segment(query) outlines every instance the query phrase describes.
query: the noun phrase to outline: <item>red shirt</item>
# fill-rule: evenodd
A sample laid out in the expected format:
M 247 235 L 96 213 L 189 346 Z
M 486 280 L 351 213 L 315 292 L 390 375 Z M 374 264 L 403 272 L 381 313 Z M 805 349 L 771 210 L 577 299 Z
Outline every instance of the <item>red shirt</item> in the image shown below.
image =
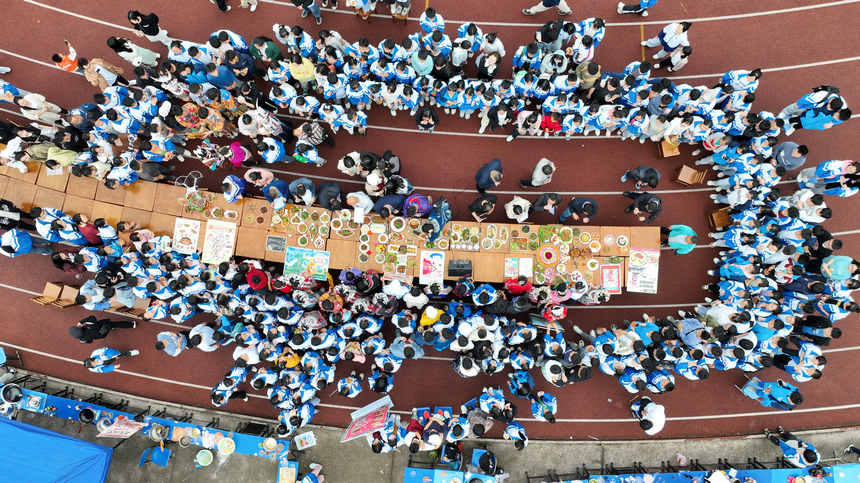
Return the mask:
M 247 282 L 252 289 L 256 290 L 260 290 L 264 289 L 268 287 L 268 277 L 266 273 L 261 270 L 253 268 L 247 272 L 246 277 Z M 258 279 L 257 283 L 253 282 L 256 277 Z
M 91 245 L 99 245 L 104 244 L 98 233 L 98 230 L 92 223 L 88 222 L 86 224 L 80 225 L 80 223 L 77 227 L 78 230 Z
M 523 284 L 520 283 L 518 279 L 514 278 L 512 279 L 504 280 L 504 287 L 507 292 L 514 296 L 519 295 L 526 293 L 530 291 L 532 287 L 531 283 L 527 281 Z
M 560 131 L 562 126 L 560 122 L 553 119 L 551 115 L 544 115 L 541 122 L 540 126 L 541 130 L 555 132 Z

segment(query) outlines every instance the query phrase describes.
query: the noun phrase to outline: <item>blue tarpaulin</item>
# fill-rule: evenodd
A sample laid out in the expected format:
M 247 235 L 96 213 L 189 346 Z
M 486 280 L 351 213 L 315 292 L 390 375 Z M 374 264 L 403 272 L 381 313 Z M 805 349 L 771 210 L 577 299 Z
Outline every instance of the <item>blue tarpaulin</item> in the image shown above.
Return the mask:
M 0 417 L 0 465 L 3 481 L 34 482 L 91 483 L 105 481 L 112 454 L 112 448 L 98 445 L 24 423 Z

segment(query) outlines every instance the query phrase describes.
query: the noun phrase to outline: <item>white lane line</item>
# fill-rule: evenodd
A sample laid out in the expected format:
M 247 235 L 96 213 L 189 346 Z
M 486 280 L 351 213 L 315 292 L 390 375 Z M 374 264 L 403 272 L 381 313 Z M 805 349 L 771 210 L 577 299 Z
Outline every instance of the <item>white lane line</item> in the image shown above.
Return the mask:
M 668 20 L 660 20 L 633 22 L 607 22 L 606 27 L 622 27 L 646 25 L 663 25 L 668 23 L 685 21 L 696 22 L 704 22 L 739 19 L 805 11 L 815 9 L 856 3 L 860 0 L 842 0 L 805 6 L 765 11 L 720 16 Z M 543 23 L 496 22 L 468 20 L 458 20 L 446 19 L 447 24 L 458 24 L 473 22 L 482 26 L 529 27 L 541 27 Z M 259 0 L 264 3 L 286 6 L 296 8 L 291 3 L 275 0 Z M 354 15 L 351 11 L 322 8 L 323 11 L 334 13 Z M 371 17 L 389 19 L 391 15 L 374 14 Z M 417 21 L 418 17 L 407 17 L 411 21 Z
M 66 10 L 61 9 L 53 6 L 31 0 L 24 0 L 24 2 L 29 4 L 61 13 L 79 18 L 111 27 L 120 29 L 131 32 L 136 30 L 127 26 L 118 25 L 80 14 Z
M 666 420 L 675 421 L 691 421 L 709 419 L 724 419 L 780 415 L 786 415 L 784 411 L 760 411 L 756 412 L 669 417 Z M 211 391 L 211 387 L 148 375 L 121 369 L 116 369 L 115 373 L 138 377 L 154 381 L 209 391 Z M 1 341 L 0 345 L 77 365 L 81 365 L 81 361 Z M 626 423 L 634 420 L 631 418 L 558 418 L 557 422 L 580 423 Z M 791 413 L 806 413 L 832 411 L 860 408 L 860 404 L 850 404 L 810 408 L 795 409 Z M 337 409 L 350 410 L 359 409 L 352 406 L 321 403 L 317 406 Z M 266 396 L 249 393 L 249 397 L 268 400 Z M 516 418 L 521 421 L 538 422 L 533 418 Z M 392 412 L 402 414 L 410 414 L 410 411 L 396 410 Z
M 0 53 L 1 53 L 27 61 L 31 62 L 47 67 L 65 72 L 69 71 L 64 71 L 55 65 L 50 63 L 44 62 L 40 60 L 31 58 L 23 55 L 0 48 Z M 70 73 L 79 75 L 83 76 L 83 74 L 76 72 L 70 72 Z
M 860 56 L 851 57 L 838 59 L 786 66 L 767 68 L 762 69 L 763 72 L 774 72 L 807 68 L 856 61 L 860 60 Z M 715 74 L 699 74 L 675 76 L 667 76 L 667 78 L 675 80 L 680 79 L 708 78 L 715 77 L 721 77 L 723 73 L 717 73 Z
M 115 369 L 115 373 L 128 375 L 159 382 L 173 384 L 196 389 L 200 389 L 212 392 L 212 387 L 191 383 L 158 377 L 140 373 L 119 369 Z M 70 363 L 75 365 L 82 366 L 82 361 L 41 351 L 2 341 L 0 341 L 0 345 L 12 348 L 21 351 L 28 352 L 45 357 Z M 356 407 L 322 403 L 317 406 L 339 409 L 352 410 L 359 409 Z M 256 394 L 249 394 L 247 396 L 269 401 L 267 396 Z
M 110 314 L 143 321 L 176 328 L 189 328 L 188 326 L 164 321 L 147 319 L 139 319 L 124 313 L 109 310 L 99 311 L 101 312 Z M 0 283 L 0 287 L 26 294 L 28 295 L 37 296 L 41 295 L 41 293 L 18 287 L 2 283 Z
M 425 136 L 439 135 L 498 139 L 508 137 L 503 134 L 482 134 L 470 132 L 436 131 L 432 134 L 428 134 L 415 129 L 376 125 L 368 124 L 368 128 L 374 130 L 382 130 L 395 132 L 416 133 Z M 795 66 L 788 66 L 775 68 L 771 70 L 784 70 L 812 66 L 860 60 L 860 57 L 845 58 Z M 20 59 L 65 72 L 55 65 L 6 50 L 0 48 L 0 52 Z M 586 136 L 570 136 L 570 140 L 615 139 L 620 139 L 620 136 L 612 135 L 608 136 L 604 135 Z M 524 139 L 538 139 L 548 141 L 570 141 L 564 136 L 553 136 L 549 137 L 525 135 L 517 137 Z M 696 75 L 676 77 L 668 77 L 672 79 L 696 78 L 705 77 L 720 77 L 724 74 L 706 74 L 704 75 Z M 297 116 L 281 114 L 277 117 L 301 120 L 306 120 Z M 578 193 L 581 194 L 603 194 L 598 192 L 592 193 Z M 859 114 L 851 117 L 852 119 L 860 116 Z M 83 75 L 77 72 L 72 74 Z
M 546 193 L 556 193 L 560 195 L 592 195 L 599 196 L 621 195 L 624 191 L 536 191 L 521 191 L 487 190 L 488 193 L 497 194 L 526 195 L 540 195 Z M 276 169 L 268 167 L 271 171 L 292 176 L 313 178 L 316 179 L 361 185 L 365 182 L 347 178 L 332 177 L 315 174 Z M 710 186 L 703 188 L 686 188 L 662 190 L 651 190 L 650 192 L 657 194 L 670 194 L 683 193 L 706 192 L 714 191 Z M 476 193 L 474 189 L 439 187 L 415 186 L 416 190 L 447 192 Z M 20 117 L 24 117 L 20 113 L 6 109 L 0 107 L 0 111 Z M 780 185 L 794 182 L 793 179 L 779 182 Z
M 702 19 L 693 19 L 687 20 L 692 22 L 714 20 L 720 20 L 730 18 L 741 18 L 766 14 L 793 12 L 829 6 L 860 2 L 860 0 L 845 0 L 826 4 L 793 8 L 753 14 L 741 14 L 736 16 L 720 17 L 714 17 Z M 860 60 L 860 57 L 851 57 L 801 64 L 767 68 L 762 68 L 763 72 L 773 72 L 829 65 Z M 126 26 L 115 24 L 51 6 L 32 0 L 23 0 L 27 3 L 54 11 L 97 23 L 103 25 L 128 31 L 135 30 Z M 697 74 L 677 76 L 668 76 L 667 79 L 688 79 L 721 77 L 724 73 L 716 73 L 712 74 Z M 661 25 L 675 21 L 664 21 L 636 22 L 614 24 L 609 22 L 606 26 L 632 25 Z M 0 49 L 0 51 L 27 60 L 32 60 L 46 66 L 57 68 L 53 65 Z M 514 25 L 539 27 L 544 24 L 510 24 L 487 22 L 479 22 L 483 25 Z M 434 133 L 465 136 L 470 133 L 446 132 L 437 131 Z M 395 131 L 399 130 L 413 132 L 413 130 L 398 128 L 375 127 L 379 129 L 385 129 Z M 271 0 L 261 0 L 264 2 L 282 5 L 293 6 L 284 2 L 279 2 Z M 351 15 L 352 13 L 340 10 L 321 9 L 327 11 Z M 615 136 L 594 136 L 595 139 L 603 139 L 616 138 Z M 465 23 L 469 21 L 449 20 L 447 21 L 456 24 Z M 504 135 L 499 135 L 489 134 L 481 137 L 507 137 Z M 389 16 L 374 14 L 373 17 L 390 18 Z M 540 138 L 535 136 L 521 136 L 525 138 Z M 572 138 L 583 138 L 583 136 L 575 136 Z

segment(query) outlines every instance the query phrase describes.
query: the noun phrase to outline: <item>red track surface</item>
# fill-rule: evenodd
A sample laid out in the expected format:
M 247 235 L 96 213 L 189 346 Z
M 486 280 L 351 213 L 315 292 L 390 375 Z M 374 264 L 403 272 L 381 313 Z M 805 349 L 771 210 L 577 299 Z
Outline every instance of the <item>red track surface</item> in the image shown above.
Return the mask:
M 337 136 L 338 146 L 322 153 L 331 163 L 319 170 L 300 165 L 285 166 L 286 171 L 341 178 L 334 161 L 349 150 L 394 151 L 404 160 L 404 172 L 415 185 L 442 188 L 429 194 L 451 199 L 457 219 L 469 216 L 464 207 L 476 194 L 444 191 L 447 187 L 472 190 L 474 170 L 493 157 L 502 158 L 506 176 L 501 190 L 518 191 L 517 180 L 527 175 L 540 155 L 553 159 L 561 168 L 549 189 L 561 192 L 579 191 L 621 192 L 618 178 L 625 168 L 643 163 L 659 168 L 665 176 L 661 189 L 682 190 L 669 181 L 672 171 L 690 156 L 657 161 L 655 147 L 606 139 L 564 141 L 522 139 L 508 145 L 501 139 L 370 130 L 368 137 Z M 734 68 L 781 67 L 857 56 L 860 30 L 839 27 L 860 13 L 860 3 L 799 12 L 696 23 L 690 33 L 695 55 L 679 76 L 720 73 Z M 744 381 L 737 370 L 695 384 L 680 380 L 675 392 L 659 397 L 671 417 L 694 418 L 669 422 L 660 437 L 701 436 L 748 433 L 777 424 L 800 428 L 860 424 L 860 408 L 748 417 L 696 418 L 702 416 L 757 412 L 763 409 L 731 387 Z M 0 35 L 0 48 L 44 62 L 69 39 L 83 57 L 98 57 L 128 67 L 103 44 L 108 35 L 123 35 L 149 48 L 165 50 L 120 29 L 54 11 L 19 0 L 4 2 L 6 27 Z M 527 424 L 530 437 L 542 438 L 637 438 L 643 436 L 634 423 L 598 420 L 626 418 L 629 395 L 612 379 L 601 375 L 588 382 L 550 390 L 560 398 L 559 418 L 598 421 Z M 255 14 L 236 8 L 226 16 L 202 0 L 190 3 L 151 0 L 135 3 L 137 9 L 157 12 L 173 37 L 201 41 L 217 28 L 228 28 L 246 36 L 271 35 L 271 23 L 299 23 L 315 35 L 317 28 L 307 19 L 299 19 L 295 8 L 263 2 Z M 6 310 L 0 311 L 0 341 L 75 360 L 83 360 L 95 346 L 77 344 L 65 333 L 68 326 L 85 315 L 83 310 L 44 308 L 28 302 L 29 295 L 0 287 Z M 136 330 L 116 331 L 106 342 L 115 348 L 142 348 L 142 356 L 122 363 L 122 370 L 210 388 L 232 363 L 226 350 L 211 355 L 189 350 L 174 360 L 152 349 L 155 334 L 170 327 L 142 322 Z M 444 360 L 408 362 L 396 376 L 393 398 L 399 411 L 426 404 L 459 404 L 478 393 L 483 385 L 504 383 L 503 377 L 461 380 L 452 373 Z M 84 370 L 83 366 L 25 351 L 25 367 L 59 377 L 155 398 L 208 407 L 209 390 L 123 374 L 95 375 Z M 849 81 L 859 74 L 858 61 L 765 73 L 757 94 L 756 109 L 776 112 L 816 84 L 838 84 L 849 103 L 860 98 L 860 86 Z M 663 253 L 659 295 L 627 294 L 613 298 L 612 305 L 682 304 L 700 301 L 714 250 L 700 249 L 681 257 Z M 86 102 L 95 91 L 80 77 L 0 53 L 0 64 L 15 69 L 4 78 L 66 107 Z M 832 353 L 823 379 L 803 386 L 806 409 L 860 404 L 860 388 L 851 369 L 855 350 Z M 768 0 L 709 3 L 662 1 L 646 21 L 720 16 L 812 5 L 821 2 Z M 537 24 L 552 17 L 548 13 L 528 18 L 518 13 L 529 1 L 498 0 L 490 12 L 486 2 L 432 1 L 433 6 L 447 19 Z M 827 159 L 851 159 L 859 149 L 856 119 L 826 132 L 798 132 L 791 139 L 811 146 L 810 164 Z M 712 206 L 706 192 L 663 193 L 665 208 L 658 221 L 663 224 L 684 223 L 695 228 L 704 242 L 707 229 L 705 216 Z M 38 292 L 46 280 L 74 282 L 38 256 L 12 262 L 0 258 L 0 283 Z M 640 56 L 640 25 L 610 26 L 596 58 L 607 70 L 617 70 Z M 366 25 L 350 15 L 326 12 L 324 27 L 340 31 L 349 40 L 365 35 L 374 43 L 388 36 L 398 40 L 418 28 L 414 21 L 404 27 L 379 18 Z M 41 3 L 126 27 L 126 6 L 122 2 L 46 0 Z M 667 315 L 677 308 L 604 308 L 571 310 L 571 319 L 584 328 L 603 326 L 648 312 Z M 835 232 L 859 229 L 856 199 L 827 199 L 837 216 L 824 226 Z M 575 17 L 602 16 L 610 22 L 639 22 L 640 18 L 614 15 L 614 2 L 581 1 L 572 3 Z M 621 211 L 626 200 L 615 194 L 595 196 L 600 204 L 599 224 L 627 224 L 632 220 Z M 517 45 L 527 42 L 535 28 L 519 26 L 486 26 L 483 31 L 497 31 L 508 51 L 507 66 Z M 228 410 L 268 417 L 277 415 L 267 401 L 253 397 L 248 403 L 230 402 Z M 372 111 L 369 124 L 414 129 L 413 121 L 402 114 L 393 119 L 383 110 Z M 443 116 L 439 131 L 477 132 L 477 121 Z M 314 423 L 345 425 L 347 410 L 324 406 Z M 375 398 L 368 391 L 352 401 L 325 392 L 322 403 L 357 407 Z M 833 348 L 860 346 L 855 317 L 840 324 L 849 330 Z M 845 254 L 859 256 L 860 235 L 845 235 Z M 713 76 L 675 81 L 713 85 Z M 208 175 L 207 186 L 219 184 L 222 172 Z M 654 35 L 659 25 L 644 25 L 644 36 Z M 763 373 L 769 380 L 783 375 L 778 370 Z M 182 169 L 196 169 L 196 162 L 190 160 Z M 339 366 L 338 377 L 353 368 Z M 529 409 L 521 403 L 520 414 L 527 417 Z M 410 16 L 420 15 L 417 0 Z M 546 215 L 533 221 L 550 222 Z M 357 187 L 345 182 L 345 191 Z

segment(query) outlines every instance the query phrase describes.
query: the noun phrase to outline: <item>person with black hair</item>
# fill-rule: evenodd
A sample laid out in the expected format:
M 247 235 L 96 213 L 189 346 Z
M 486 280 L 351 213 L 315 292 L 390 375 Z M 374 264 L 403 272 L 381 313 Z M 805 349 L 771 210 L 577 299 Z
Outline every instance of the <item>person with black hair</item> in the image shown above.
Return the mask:
M 643 397 L 633 401 L 629 407 L 633 415 L 639 422 L 639 426 L 644 430 L 647 435 L 652 436 L 656 435 L 663 429 L 666 419 L 664 406 L 660 405 L 648 397 Z
M 660 197 L 652 193 L 644 192 L 624 192 L 623 196 L 631 199 L 632 203 L 625 209 L 625 213 L 631 213 L 635 216 L 642 222 L 648 223 L 654 220 L 662 211 L 662 201 Z
M 69 334 L 83 343 L 92 343 L 94 340 L 106 338 L 112 329 L 131 328 L 136 328 L 136 321 L 113 321 L 109 319 L 97 319 L 92 315 L 80 320 L 73 326 L 69 328 Z
M 798 438 L 789 432 L 785 431 L 782 426 L 778 426 L 775 434 L 770 432 L 767 428 L 764 431 L 764 435 L 767 440 L 780 448 L 786 461 L 798 468 L 810 468 L 815 466 L 820 462 L 821 458 L 817 449 L 809 443 Z
M 691 26 L 691 22 L 676 22 L 667 25 L 659 32 L 657 36 L 641 42 L 641 46 L 652 48 L 657 47 L 661 47 L 660 51 L 653 55 L 653 60 L 661 59 L 671 54 L 677 49 L 689 46 L 688 31 Z

